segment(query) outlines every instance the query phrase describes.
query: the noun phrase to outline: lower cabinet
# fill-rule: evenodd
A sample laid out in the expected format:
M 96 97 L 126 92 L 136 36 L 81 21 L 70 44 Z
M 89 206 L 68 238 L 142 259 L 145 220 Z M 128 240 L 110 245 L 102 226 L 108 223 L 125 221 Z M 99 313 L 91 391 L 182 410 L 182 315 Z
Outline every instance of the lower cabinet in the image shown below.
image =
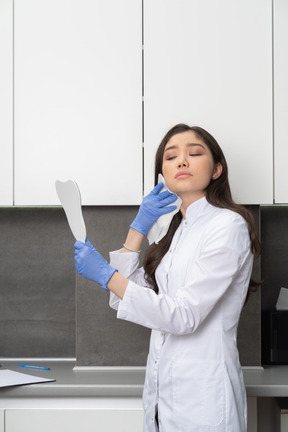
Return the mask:
M 0 409 L 0 432 L 4 432 L 4 410 L 2 409 Z
M 109 432 L 113 431 L 122 432 L 137 432 L 142 430 L 143 418 L 143 411 L 140 409 L 11 409 L 5 410 L 5 418 L 4 422 L 5 426 L 4 432 L 60 432 L 66 431 L 73 432 Z M 2 431 L 0 425 L 0 432 Z
M 98 400 L 94 398 L 86 399 L 70 400 L 58 398 L 53 398 L 49 400 L 42 398 L 38 398 L 33 400 L 17 398 L 14 400 L 2 400 L 3 404 L 0 408 L 0 432 L 63 432 L 67 430 L 70 432 L 110 432 L 114 431 L 121 432 L 142 432 L 143 428 L 143 416 L 142 401 L 140 398 L 104 399 Z M 248 397 L 248 419 L 247 432 L 264 432 L 258 426 L 257 416 L 258 408 L 257 397 Z M 280 417 L 283 424 L 286 420 L 284 415 Z

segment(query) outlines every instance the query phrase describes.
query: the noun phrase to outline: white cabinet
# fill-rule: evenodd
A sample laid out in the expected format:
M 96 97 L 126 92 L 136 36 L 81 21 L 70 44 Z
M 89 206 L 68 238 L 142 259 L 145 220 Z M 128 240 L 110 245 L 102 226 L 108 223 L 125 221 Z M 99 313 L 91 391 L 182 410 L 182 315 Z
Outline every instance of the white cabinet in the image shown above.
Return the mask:
M 4 419 L 4 413 L 5 413 L 3 409 L 0 409 L 0 432 L 5 432 L 4 429 L 4 424 L 5 426 Z
M 5 410 L 5 432 L 52 432 L 62 432 L 68 430 L 71 432 L 96 432 L 94 431 L 109 432 L 113 431 L 122 432 L 133 432 L 142 430 L 143 420 L 143 413 L 142 409 L 101 409 L 97 410 L 87 409 L 73 409 L 68 410 L 58 409 L 26 409 L 22 410 Z
M 142 198 L 142 9 L 142 0 L 80 0 L 15 0 L 14 12 L 15 20 L 15 96 L 15 205 L 60 205 L 55 190 L 55 180 L 75 179 L 81 189 L 83 205 L 126 205 L 140 203 Z
M 280 203 L 288 203 L 288 170 L 287 166 L 288 156 L 288 136 L 287 131 L 288 109 L 288 33 L 288 29 L 287 25 L 288 19 L 288 2 L 285 0 L 274 0 L 274 89 L 274 106 L 275 148 L 275 202 Z
M 51 409 L 47 409 L 12 409 L 0 411 L 0 432 L 52 432 L 62 432 L 68 430 L 71 432 L 96 432 L 94 431 L 109 432 L 113 431 L 122 432 L 133 432 L 142 431 L 143 425 L 143 408 L 117 409 L 93 409 L 89 408 L 83 409 Z M 248 419 L 247 432 L 257 432 L 257 398 L 248 398 Z
M 281 0 L 172 0 L 143 0 L 144 63 L 142 65 L 142 0 L 14 0 L 14 11 L 12 0 L 0 0 L 0 53 L 2 61 L 0 71 L 0 143 L 1 147 L 0 170 L 0 205 L 60 205 L 55 190 L 55 180 L 74 179 L 79 184 L 84 205 L 136 205 L 142 201 L 142 166 L 144 162 L 144 194 L 152 189 L 155 150 L 168 129 L 179 122 L 202 126 L 214 135 L 223 149 L 228 162 L 231 187 L 235 200 L 245 204 L 267 204 L 275 202 L 288 202 L 288 172 L 286 165 L 288 154 L 286 123 L 288 109 L 287 0 Z M 142 129 L 144 133 L 144 161 L 142 153 Z M 142 114 L 142 87 L 144 91 L 144 110 Z
M 144 117 L 145 169 L 144 173 L 146 194 L 152 187 L 155 151 L 166 131 L 175 124 L 181 122 L 201 126 L 209 131 L 217 140 L 223 149 L 228 162 L 232 192 L 235 200 L 246 204 L 273 203 L 272 88 L 272 23 L 271 0 L 164 0 L 144 0 Z
M 280 416 L 280 432 L 286 432 L 288 429 L 288 410 L 282 410 Z
M 0 73 L 0 145 L 1 152 L 0 161 L 0 205 L 13 205 L 13 107 L 12 109 L 13 101 L 13 23 L 12 0 L 0 0 L 0 56 L 1 60 Z

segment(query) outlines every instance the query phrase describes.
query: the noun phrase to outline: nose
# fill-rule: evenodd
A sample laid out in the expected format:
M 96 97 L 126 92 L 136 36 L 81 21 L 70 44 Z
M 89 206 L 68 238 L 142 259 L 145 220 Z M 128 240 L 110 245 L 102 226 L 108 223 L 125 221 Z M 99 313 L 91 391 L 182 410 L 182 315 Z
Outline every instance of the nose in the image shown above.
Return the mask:
M 187 168 L 189 165 L 189 163 L 186 152 L 179 152 L 178 159 L 178 166 L 177 164 L 178 168 L 178 169 L 183 168 Z
M 181 158 L 178 162 L 178 168 L 185 167 L 187 167 L 189 165 L 187 160 L 185 159 L 187 158 L 182 157 L 184 158 Z

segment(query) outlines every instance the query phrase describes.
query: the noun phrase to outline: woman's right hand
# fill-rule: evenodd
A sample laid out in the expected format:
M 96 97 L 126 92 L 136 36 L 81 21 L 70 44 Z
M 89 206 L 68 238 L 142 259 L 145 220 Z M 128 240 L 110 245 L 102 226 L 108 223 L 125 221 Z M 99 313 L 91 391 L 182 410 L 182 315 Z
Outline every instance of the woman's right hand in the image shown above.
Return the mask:
M 177 200 L 177 195 L 173 194 L 167 190 L 163 192 L 160 192 L 164 186 L 162 182 L 159 182 L 154 188 L 143 200 L 135 219 L 130 226 L 132 228 L 144 235 L 146 235 L 149 230 L 157 220 L 161 216 L 170 212 L 178 208 L 174 205 L 168 206 L 172 203 Z

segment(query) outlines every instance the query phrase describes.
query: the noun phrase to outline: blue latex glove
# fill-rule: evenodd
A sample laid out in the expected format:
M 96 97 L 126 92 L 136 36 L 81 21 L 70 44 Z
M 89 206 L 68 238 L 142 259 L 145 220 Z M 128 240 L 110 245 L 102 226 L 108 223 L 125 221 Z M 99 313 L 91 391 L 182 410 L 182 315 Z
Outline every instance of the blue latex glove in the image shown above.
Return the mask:
M 76 269 L 80 275 L 88 279 L 96 282 L 100 284 L 102 288 L 108 291 L 107 284 L 111 277 L 117 270 L 109 264 L 102 256 L 93 246 L 87 238 L 85 244 L 79 240 L 74 244 L 75 252 L 75 265 Z
M 135 219 L 130 226 L 132 228 L 144 235 L 145 235 L 157 220 L 161 216 L 170 212 L 177 208 L 175 205 L 167 206 L 177 200 L 177 195 L 173 194 L 167 190 L 160 193 L 164 185 L 161 181 L 155 187 L 143 200 Z

